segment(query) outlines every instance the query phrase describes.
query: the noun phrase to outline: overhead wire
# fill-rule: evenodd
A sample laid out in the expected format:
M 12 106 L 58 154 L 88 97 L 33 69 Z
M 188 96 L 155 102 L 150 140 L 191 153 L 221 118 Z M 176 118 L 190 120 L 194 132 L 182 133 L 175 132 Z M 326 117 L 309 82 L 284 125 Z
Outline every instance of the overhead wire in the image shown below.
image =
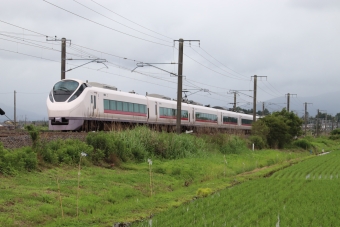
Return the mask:
M 185 56 L 197 63 L 205 68 L 209 69 L 211 71 L 223 76 L 234 79 L 239 80 L 245 80 L 243 79 L 237 78 L 226 75 L 219 72 L 215 70 L 210 68 L 211 67 L 206 66 L 203 64 L 199 62 L 191 57 L 184 53 L 183 53 Z M 174 48 L 178 50 L 176 47 Z
M 236 75 L 234 75 L 220 67 L 214 63 L 210 61 L 210 60 L 203 56 L 199 53 L 193 48 L 191 48 L 193 51 L 206 60 L 210 63 L 214 65 L 216 67 L 227 73 L 232 75 L 234 76 Z M 238 73 L 240 75 L 244 77 L 246 77 L 242 75 Z M 228 66 L 227 68 L 229 69 Z M 210 54 L 209 56 L 211 56 Z
M 122 18 L 128 21 L 145 29 L 161 36 L 165 37 L 169 39 L 174 40 L 173 38 L 163 35 L 160 33 L 152 30 L 135 22 L 117 13 L 102 5 L 93 0 L 90 0 L 94 3 L 109 11 Z
M 107 54 L 113 56 L 114 56 L 121 59 L 128 60 L 136 62 L 136 60 L 130 59 L 123 57 L 118 56 L 103 52 L 104 51 L 99 51 L 89 48 L 75 44 L 72 44 L 79 47 L 88 49 L 94 51 L 98 51 L 96 52 Z M 35 32 L 31 30 L 23 28 L 19 26 L 18 26 L 8 23 L 9 24 L 13 26 L 18 27 L 25 30 L 39 34 L 46 37 L 50 37 L 37 32 Z M 35 57 L 37 56 L 30 55 L 24 54 L 23 54 L 24 55 Z M 74 50 L 78 52 L 82 50 L 77 49 L 79 50 L 74 49 Z M 191 59 L 200 64 L 202 65 L 204 65 L 200 63 L 191 58 Z M 47 58 L 38 57 L 36 58 L 45 59 Z M 195 88 L 199 87 L 196 85 L 194 85 Z M 14 53 L 16 53 L 13 51 L 9 51 Z M 190 58 L 187 54 L 186 56 Z M 138 72 L 144 74 L 146 73 Z M 195 83 L 199 83 L 201 82 L 197 82 Z M 48 3 L 50 2 L 45 1 Z M 3 22 L 5 23 L 7 23 L 8 22 Z M 50 60 L 51 59 L 46 59 L 48 60 Z M 71 48 L 72 50 L 73 48 L 73 47 Z M 238 78 L 233 78 L 236 79 Z M 208 85 L 211 86 L 213 85 Z M 225 88 L 220 88 L 223 89 Z M 2 22 L 4 21 L 0 21 Z M 84 51 L 83 53 L 85 53 Z M 102 72 L 101 70 L 100 72 Z M 220 72 L 219 74 L 221 74 Z M 224 76 L 226 76 L 225 74 Z M 229 77 L 228 75 L 227 77 Z M 193 81 L 192 79 L 191 81 Z
M 94 12 L 110 20 L 123 26 L 133 30 L 147 36 L 169 43 L 171 41 L 169 41 L 162 39 L 159 38 L 148 34 L 141 31 L 135 29 L 124 24 L 112 19 L 113 18 L 110 18 L 92 9 L 79 2 L 75 0 L 73 0 L 73 1 L 82 6 L 93 12 Z
M 100 26 L 124 35 L 129 36 L 133 38 L 137 39 L 151 43 L 163 46 L 172 47 L 171 45 L 168 45 L 161 43 L 156 42 L 149 40 L 136 36 L 123 32 L 113 28 L 100 23 L 92 20 L 80 15 L 63 8 L 52 3 L 47 1 L 48 0 L 42 0 L 45 2 L 53 6 L 71 14 L 88 21 L 98 25 Z

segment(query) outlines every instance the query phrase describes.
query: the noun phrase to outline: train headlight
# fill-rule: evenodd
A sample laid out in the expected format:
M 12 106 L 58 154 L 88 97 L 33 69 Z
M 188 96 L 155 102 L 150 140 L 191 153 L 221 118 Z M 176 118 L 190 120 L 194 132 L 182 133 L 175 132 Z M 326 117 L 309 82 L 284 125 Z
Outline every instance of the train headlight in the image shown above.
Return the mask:
M 49 98 L 52 103 L 54 102 L 52 92 L 52 90 L 49 94 Z

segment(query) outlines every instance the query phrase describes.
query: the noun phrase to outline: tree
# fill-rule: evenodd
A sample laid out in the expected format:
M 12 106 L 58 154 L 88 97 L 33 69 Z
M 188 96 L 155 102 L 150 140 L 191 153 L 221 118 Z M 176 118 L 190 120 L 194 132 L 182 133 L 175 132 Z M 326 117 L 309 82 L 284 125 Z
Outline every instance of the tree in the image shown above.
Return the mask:
M 283 111 L 273 113 L 264 117 L 253 123 L 252 128 L 253 126 L 252 135 L 262 136 L 260 137 L 265 138 L 269 146 L 273 148 L 283 148 L 285 144 L 290 143 L 294 137 L 302 135 L 302 131 L 301 127 L 303 122 L 297 115 L 292 112 L 287 112 L 285 108 L 281 110 Z M 266 128 L 269 128 L 269 133 L 268 131 Z M 263 128 L 261 131 L 261 127 Z M 266 127 L 262 126 L 265 125 Z

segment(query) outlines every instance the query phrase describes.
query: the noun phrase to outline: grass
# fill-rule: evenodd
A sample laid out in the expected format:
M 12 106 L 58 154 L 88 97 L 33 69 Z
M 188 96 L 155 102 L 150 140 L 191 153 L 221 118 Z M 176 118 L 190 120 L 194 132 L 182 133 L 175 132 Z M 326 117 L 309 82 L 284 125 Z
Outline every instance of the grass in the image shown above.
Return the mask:
M 236 183 L 259 177 L 276 169 L 282 168 L 290 163 L 286 160 L 293 159 L 306 158 L 309 153 L 292 153 L 266 150 L 266 151 L 247 152 L 237 155 L 226 155 L 227 165 L 226 169 L 223 154 L 213 152 L 203 157 L 170 160 L 158 159 L 153 159 L 152 172 L 153 194 L 150 198 L 150 183 L 149 166 L 146 160 L 140 163 L 127 162 L 121 163 L 121 167 L 105 168 L 93 166 L 82 166 L 80 178 L 79 195 L 79 220 L 77 215 L 78 164 L 68 165 L 62 167 L 42 168 L 38 171 L 18 174 L 14 177 L 1 176 L 0 191 L 0 223 L 4 226 L 111 226 L 115 223 L 122 222 L 130 222 L 142 219 L 173 207 L 177 207 L 184 203 L 194 199 L 199 188 L 209 188 L 212 192 L 223 189 Z M 58 177 L 64 217 L 62 219 L 57 179 Z M 256 166 L 263 168 L 256 172 L 245 172 L 254 170 Z M 264 168 L 269 165 L 273 167 Z
M 340 151 L 334 151 L 329 154 L 309 159 L 277 172 L 266 178 L 260 178 L 243 183 L 226 189 L 213 194 L 205 198 L 192 201 L 176 208 L 171 208 L 167 211 L 152 217 L 153 226 L 340 226 L 340 220 L 337 218 L 340 214 L 338 207 L 340 200 L 338 189 L 340 185 Z M 142 222 L 136 222 L 131 226 L 149 226 L 150 218 Z

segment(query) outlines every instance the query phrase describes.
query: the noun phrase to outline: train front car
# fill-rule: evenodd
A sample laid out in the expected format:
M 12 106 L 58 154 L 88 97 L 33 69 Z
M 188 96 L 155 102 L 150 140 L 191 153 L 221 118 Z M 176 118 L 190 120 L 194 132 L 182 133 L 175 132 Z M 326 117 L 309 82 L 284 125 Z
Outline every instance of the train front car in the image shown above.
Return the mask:
M 47 105 L 49 121 L 49 130 L 76 130 L 82 127 L 84 121 L 85 120 L 74 114 L 76 109 L 80 106 L 83 98 L 81 98 L 84 90 L 87 86 L 86 84 L 79 80 L 71 79 L 65 79 L 56 83 L 53 87 L 47 99 Z

